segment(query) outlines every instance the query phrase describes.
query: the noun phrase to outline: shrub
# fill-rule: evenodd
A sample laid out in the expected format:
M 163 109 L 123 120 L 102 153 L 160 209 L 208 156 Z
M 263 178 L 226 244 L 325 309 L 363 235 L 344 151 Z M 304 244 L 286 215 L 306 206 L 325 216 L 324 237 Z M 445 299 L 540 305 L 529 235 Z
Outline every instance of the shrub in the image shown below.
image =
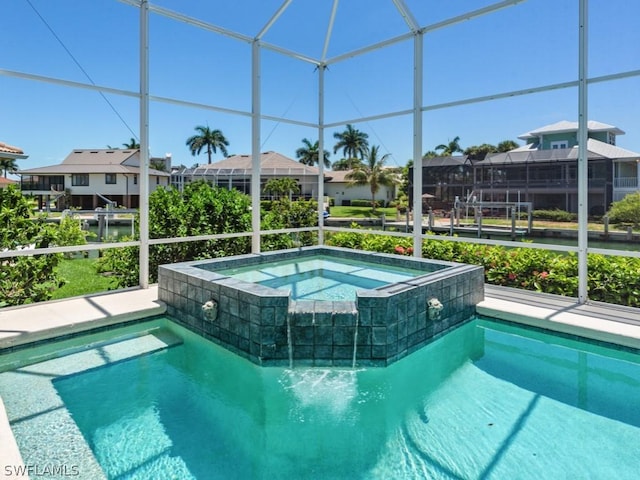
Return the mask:
M 150 238 L 164 238 L 246 232 L 251 231 L 250 197 L 234 189 L 212 187 L 203 182 L 195 182 L 188 185 L 182 194 L 176 189 L 154 191 L 150 197 L 149 208 Z M 156 282 L 158 265 L 194 260 L 249 253 L 251 246 L 251 237 L 174 243 L 149 246 L 149 266 L 150 282 Z M 262 210 L 262 230 L 268 230 L 313 226 L 317 225 L 317 201 L 292 201 L 284 197 L 279 200 L 270 201 L 268 210 Z M 116 288 L 137 285 L 139 281 L 139 260 L 137 247 L 107 250 L 98 263 L 100 271 L 113 273 Z M 290 248 L 299 245 L 310 245 L 315 243 L 317 234 L 313 232 L 302 232 L 294 234 L 280 234 L 262 235 L 261 247 L 264 251 Z
M 31 218 L 30 213 L 33 204 L 16 187 L 11 186 L 5 189 L 0 189 L 0 251 L 28 248 L 43 248 L 65 245 L 65 237 L 74 238 L 73 226 L 65 224 L 66 234 L 61 236 L 59 225 L 45 222 L 44 217 Z M 0 307 L 42 301 L 50 299 L 53 291 L 64 282 L 55 271 L 62 258 L 61 254 L 36 255 L 0 259 Z M 80 230 L 76 222 L 75 227 Z
M 349 205 L 356 207 L 369 207 L 373 206 L 371 200 L 357 199 L 353 200 L 351 200 L 351 204 Z M 376 202 L 376 208 L 380 206 L 385 202 L 377 201 Z
M 574 297 L 578 296 L 578 263 L 576 255 L 555 253 L 547 250 L 505 247 L 425 239 L 423 243 L 422 257 L 484 266 L 485 272 L 485 281 L 491 284 Z M 591 254 L 588 257 L 588 291 L 590 300 L 600 301 L 636 307 L 640 307 L 640 258 L 615 257 Z M 326 243 L 330 245 L 400 254 L 406 255 L 411 246 L 410 239 L 389 237 L 364 231 L 339 233 L 328 236 Z
M 572 213 L 557 209 L 552 210 L 535 210 L 531 213 L 533 218 L 539 220 L 546 220 L 560 222 L 572 222 L 577 220 L 577 214 Z
M 86 236 L 91 236 L 95 237 L 95 234 L 84 230 L 80 227 L 79 220 L 68 216 L 65 216 L 60 219 L 58 226 L 58 236 L 56 242 L 56 246 L 79 245 L 83 245 L 87 243 Z M 71 258 L 74 254 L 65 254 L 66 258 Z
M 204 182 L 192 182 L 181 193 L 176 189 L 157 189 L 149 196 L 149 238 L 163 238 L 243 232 L 251 230 L 250 198 L 236 190 L 210 186 Z M 149 281 L 156 282 L 158 265 L 185 261 L 248 253 L 250 249 L 250 239 L 246 237 L 153 245 L 149 248 Z M 138 285 L 139 258 L 137 246 L 107 250 L 98 263 L 99 270 L 112 272 L 117 287 Z
M 287 228 L 299 228 L 317 226 L 318 205 L 315 200 L 303 200 L 291 201 L 285 197 L 283 199 L 273 202 L 272 209 L 268 212 L 263 212 L 261 227 L 264 230 L 275 230 Z M 263 235 L 261 239 L 261 250 L 267 251 L 290 248 L 301 246 L 312 245 L 316 243 L 317 235 L 315 232 L 301 232 L 290 234 L 291 233 Z
M 640 227 L 640 191 L 627 195 L 621 200 L 612 204 L 608 214 L 610 222 L 616 224 L 624 224 L 636 227 Z

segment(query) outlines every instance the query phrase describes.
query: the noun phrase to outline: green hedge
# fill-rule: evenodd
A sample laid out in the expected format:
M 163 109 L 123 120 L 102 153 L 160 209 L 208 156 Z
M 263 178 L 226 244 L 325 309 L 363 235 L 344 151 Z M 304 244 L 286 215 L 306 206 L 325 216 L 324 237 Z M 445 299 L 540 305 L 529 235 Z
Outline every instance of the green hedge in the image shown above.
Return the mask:
M 351 200 L 351 206 L 356 207 L 370 207 L 373 205 L 372 204 L 371 200 L 359 199 L 353 199 L 355 200 Z M 378 200 L 376 200 L 376 207 L 383 207 L 384 205 L 384 201 Z
M 562 254 L 546 250 L 523 248 L 512 248 L 457 242 L 434 240 L 424 240 L 423 245 L 422 256 L 426 258 L 480 265 L 485 268 L 485 283 L 573 297 L 578 297 L 578 263 L 576 254 Z M 592 254 L 588 256 L 588 295 L 591 300 L 636 307 L 640 307 L 640 259 Z M 329 234 L 325 244 L 388 253 L 412 255 L 412 240 L 368 233 L 351 232 Z
M 562 210 L 556 209 L 551 210 L 535 210 L 531 213 L 533 218 L 539 220 L 545 220 L 561 222 L 573 222 L 577 220 L 577 214 L 572 213 Z

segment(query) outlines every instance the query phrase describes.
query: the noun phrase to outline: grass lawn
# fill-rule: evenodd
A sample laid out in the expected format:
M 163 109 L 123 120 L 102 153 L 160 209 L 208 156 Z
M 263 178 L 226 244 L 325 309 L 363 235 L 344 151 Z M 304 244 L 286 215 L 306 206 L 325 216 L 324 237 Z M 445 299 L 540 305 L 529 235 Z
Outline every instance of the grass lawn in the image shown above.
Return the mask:
M 60 264 L 58 268 L 58 273 L 68 282 L 63 286 L 53 292 L 52 300 L 100 292 L 108 290 L 111 283 L 110 279 L 97 273 L 94 265 L 97 259 L 82 259 L 64 259 Z
M 533 219 L 533 228 L 565 229 L 570 230 L 577 230 L 578 226 L 577 222 L 557 222 L 545 220 L 539 220 Z M 486 226 L 493 225 L 511 227 L 511 220 L 483 217 L 482 223 Z M 588 231 L 604 231 L 604 224 L 602 223 L 588 222 Z M 614 225 L 609 225 L 609 232 L 626 232 L 627 228 L 625 227 L 618 227 Z M 517 227 L 526 227 L 528 222 L 521 220 L 516 222 Z M 462 218 L 460 222 L 464 221 Z
M 332 206 L 330 210 L 331 217 L 340 218 L 379 218 L 383 213 L 388 217 L 393 216 L 395 219 L 396 211 L 396 207 L 386 208 L 376 208 L 375 214 L 370 207 L 339 206 Z

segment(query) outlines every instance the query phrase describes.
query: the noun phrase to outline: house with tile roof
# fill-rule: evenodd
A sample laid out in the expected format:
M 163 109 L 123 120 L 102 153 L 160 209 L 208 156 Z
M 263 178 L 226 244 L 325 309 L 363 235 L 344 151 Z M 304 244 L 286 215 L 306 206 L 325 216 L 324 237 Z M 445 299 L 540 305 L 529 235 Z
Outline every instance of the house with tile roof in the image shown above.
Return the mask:
M 488 154 L 483 160 L 471 160 L 465 156 L 423 158 L 423 192 L 433 194 L 451 208 L 457 195 L 462 201 L 472 197 L 491 202 L 531 202 L 534 209 L 559 209 L 571 212 L 578 212 L 578 122 L 561 121 L 531 131 L 519 136 L 527 144 L 507 152 Z M 626 194 L 638 191 L 640 187 L 640 153 L 616 146 L 617 137 L 626 133 L 617 127 L 596 121 L 589 121 L 587 146 L 588 156 L 588 202 L 590 215 L 600 215 L 608 210 L 612 202 L 621 200 Z
M 230 189 L 234 188 L 246 194 L 251 195 L 252 155 L 232 155 L 218 162 L 203 165 L 193 168 L 178 169 L 172 172 L 171 179 L 172 185 L 180 189 L 190 182 L 201 180 L 207 181 L 213 185 Z M 261 153 L 260 157 L 261 175 L 261 196 L 266 199 L 271 198 L 264 191 L 264 186 L 270 179 L 285 178 L 293 178 L 301 189 L 299 195 L 303 198 L 316 198 L 319 172 L 318 168 L 306 165 L 285 156 L 277 152 L 270 151 Z
M 6 165 L 15 165 L 16 160 L 29 158 L 25 155 L 22 149 L 2 142 L 0 142 L 0 188 L 5 188 L 10 185 L 15 185 L 19 183 L 6 177 Z
M 21 177 L 21 189 L 23 193 L 33 195 L 38 198 L 41 204 L 47 205 L 55 201 L 58 208 L 74 207 L 84 210 L 90 210 L 110 204 L 130 208 L 139 208 L 140 151 L 136 149 L 79 149 L 71 152 L 60 164 L 23 170 L 17 172 Z M 150 193 L 157 188 L 169 186 L 170 173 L 153 169 L 149 169 L 149 187 Z

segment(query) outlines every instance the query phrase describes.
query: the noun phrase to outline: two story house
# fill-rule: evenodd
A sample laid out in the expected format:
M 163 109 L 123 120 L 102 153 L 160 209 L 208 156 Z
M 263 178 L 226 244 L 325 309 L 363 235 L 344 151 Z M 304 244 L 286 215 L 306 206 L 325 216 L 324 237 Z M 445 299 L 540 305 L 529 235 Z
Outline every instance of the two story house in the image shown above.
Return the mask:
M 577 165 L 578 151 L 578 122 L 561 121 L 518 136 L 527 143 L 522 147 L 505 153 L 489 154 L 483 161 L 474 164 L 474 191 L 484 191 L 483 197 L 504 201 L 507 191 L 513 196 L 517 191 L 524 200 L 532 202 L 535 209 L 548 209 L 557 208 L 571 212 L 577 212 L 578 204 Z M 626 194 L 638 189 L 638 164 L 640 154 L 616 146 L 616 138 L 626 132 L 614 126 L 589 120 L 587 145 L 588 157 L 588 198 L 589 214 L 600 215 L 608 210 L 612 202 L 622 199 Z
M 139 208 L 140 151 L 136 149 L 114 149 L 86 150 L 73 150 L 61 164 L 18 171 L 21 178 L 21 189 L 24 194 L 30 194 L 39 199 L 39 204 L 48 207 L 53 201 L 59 209 L 74 207 L 85 210 L 90 210 L 110 204 L 132 208 Z M 169 186 L 170 173 L 153 169 L 149 169 L 149 192 L 161 187 Z
M 488 154 L 483 160 L 471 160 L 464 156 L 427 158 L 423 159 L 423 192 L 433 194 L 450 208 L 456 196 L 464 200 L 473 197 L 492 202 L 530 202 L 534 209 L 559 209 L 577 213 L 578 203 L 578 122 L 561 121 L 531 131 L 519 136 L 526 144 L 509 152 Z M 589 121 L 587 146 L 588 156 L 588 205 L 590 215 L 601 215 L 608 210 L 612 202 L 621 200 L 626 194 L 637 191 L 640 186 L 640 154 L 617 146 L 616 139 L 625 132 L 614 126 L 595 121 Z

